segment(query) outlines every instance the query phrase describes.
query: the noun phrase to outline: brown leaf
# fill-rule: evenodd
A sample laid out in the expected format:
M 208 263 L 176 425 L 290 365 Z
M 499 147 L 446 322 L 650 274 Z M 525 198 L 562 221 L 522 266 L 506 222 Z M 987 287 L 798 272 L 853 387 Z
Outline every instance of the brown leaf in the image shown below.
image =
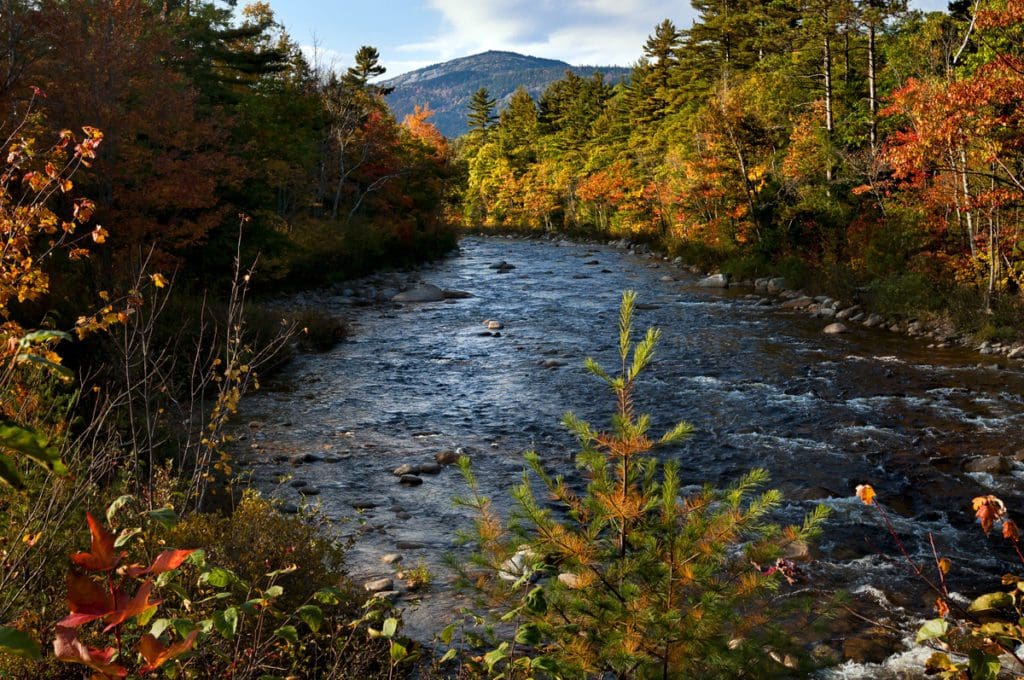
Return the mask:
M 152 579 L 146 579 L 133 598 L 125 602 L 118 602 L 119 607 L 104 619 L 108 624 L 103 632 L 107 632 L 116 626 L 141 613 L 149 608 L 160 604 L 160 600 L 152 601 L 148 600 L 154 586 Z
M 89 553 L 78 553 L 70 557 L 73 562 L 84 569 L 91 571 L 108 571 L 113 569 L 119 564 L 120 556 L 114 553 L 114 536 L 93 517 L 90 512 L 86 514 L 91 536 L 91 548 Z
M 116 652 L 114 648 L 101 649 L 88 648 L 78 639 L 75 631 L 71 628 L 58 625 L 56 629 L 56 636 L 53 643 L 53 647 L 56 658 L 66 662 L 83 664 L 96 671 L 94 678 L 98 677 L 107 680 L 115 680 L 127 677 L 127 670 L 120 665 L 112 664 L 111 660 Z
M 1020 532 L 1019 528 L 1013 520 L 1008 519 L 1004 521 L 1002 529 L 1002 534 L 1005 539 L 1017 542 L 1020 538 Z
M 193 630 L 185 639 L 165 647 L 154 636 L 147 634 L 142 637 L 139 644 L 139 650 L 147 664 L 141 669 L 141 673 L 150 673 L 167 661 L 188 651 L 192 646 L 198 634 L 198 630 Z
M 135 578 L 144 574 L 148 574 L 157 575 L 178 568 L 188 557 L 194 550 L 165 550 L 156 558 L 150 567 L 144 568 L 140 565 L 133 565 L 127 568 L 127 573 L 130 577 Z
M 115 609 L 113 597 L 107 588 L 85 575 L 71 571 L 67 572 L 67 602 L 71 614 L 57 624 L 63 627 L 73 628 L 108 615 Z
M 980 522 L 984 533 L 988 535 L 995 521 L 1000 519 L 1005 516 L 1006 510 L 1004 503 L 998 498 L 993 495 L 975 497 L 972 501 L 972 505 L 976 516 Z

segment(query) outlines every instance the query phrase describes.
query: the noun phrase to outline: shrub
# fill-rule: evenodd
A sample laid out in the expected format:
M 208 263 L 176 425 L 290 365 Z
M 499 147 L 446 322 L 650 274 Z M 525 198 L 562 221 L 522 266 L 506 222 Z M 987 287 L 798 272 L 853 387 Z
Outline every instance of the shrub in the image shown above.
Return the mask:
M 471 488 L 469 497 L 459 501 L 476 512 L 474 567 L 462 570 L 465 584 L 473 586 L 497 615 L 470 618 L 481 626 L 464 632 L 470 645 L 485 645 L 489 652 L 464 662 L 471 671 L 504 677 L 597 677 L 608 673 L 620 678 L 719 677 L 790 675 L 808 664 L 780 628 L 788 600 L 778 592 L 783 581 L 794 579 L 795 566 L 780 557 L 788 544 L 807 541 L 818 533 L 826 512 L 818 507 L 800 527 L 779 528 L 768 519 L 782 498 L 777 491 L 758 492 L 768 479 L 764 470 L 753 470 L 727 489 L 704 488 L 696 493 L 682 493 L 679 463 L 660 464 L 651 454 L 654 448 L 676 442 L 691 432 L 691 425 L 680 423 L 656 440 L 649 436 L 650 416 L 636 413 L 632 396 L 638 377 L 651 360 L 660 333 L 652 328 L 634 345 L 631 335 L 635 293 L 625 293 L 619 321 L 621 372 L 612 376 L 588 358 L 586 368 L 611 387 L 616 407 L 609 431 L 598 431 L 569 412 L 564 421 L 581 442 L 577 463 L 587 479 L 586 489 L 578 493 L 562 476 L 550 477 L 536 453 L 526 454 L 530 470 L 513 493 L 515 515 L 505 523 L 480 491 L 466 459 L 460 463 Z M 554 501 L 555 509 L 537 498 L 537 487 Z M 450 641 L 456 628 L 447 628 L 442 639 Z

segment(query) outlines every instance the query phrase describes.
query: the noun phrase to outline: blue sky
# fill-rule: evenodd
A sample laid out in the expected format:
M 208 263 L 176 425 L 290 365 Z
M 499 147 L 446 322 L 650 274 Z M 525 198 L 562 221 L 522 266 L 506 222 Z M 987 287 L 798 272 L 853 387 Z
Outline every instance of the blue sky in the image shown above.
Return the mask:
M 679 0 L 387 0 L 346 2 L 337 0 L 269 0 L 273 10 L 294 40 L 310 53 L 315 49 L 321 64 L 338 68 L 351 66 L 352 56 L 361 45 L 373 45 L 380 51 L 382 64 L 388 69 L 385 78 L 431 64 L 492 49 L 508 50 L 536 56 L 563 60 L 575 65 L 630 65 L 640 58 L 644 41 L 662 19 L 671 18 L 681 29 L 689 26 L 694 15 L 689 5 Z M 912 6 L 922 9 L 945 9 L 946 0 L 912 0 Z

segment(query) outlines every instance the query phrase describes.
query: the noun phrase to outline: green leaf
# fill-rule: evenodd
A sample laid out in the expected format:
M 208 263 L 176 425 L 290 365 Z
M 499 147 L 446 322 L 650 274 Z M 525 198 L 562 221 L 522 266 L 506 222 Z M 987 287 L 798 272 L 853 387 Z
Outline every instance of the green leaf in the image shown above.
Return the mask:
M 174 525 L 178 522 L 178 518 L 175 512 L 170 508 L 161 508 L 147 512 L 149 518 L 159 523 L 167 529 L 173 528 Z
M 452 623 L 443 628 L 439 635 L 439 639 L 447 646 L 450 646 L 455 631 L 457 627 L 457 623 Z
M 74 377 L 74 372 L 66 366 L 57 363 L 37 354 L 29 353 L 19 353 L 17 359 L 20 361 L 29 361 L 59 375 L 66 380 L 72 380 Z
M 185 638 L 197 627 L 195 623 L 186 619 L 175 619 L 173 622 L 173 626 L 175 631 L 180 637 Z
M 319 603 L 330 605 L 337 605 L 342 603 L 344 594 L 338 587 L 325 587 L 314 593 L 314 597 Z
M 489 672 L 493 671 L 494 666 L 498 664 L 502 660 L 508 656 L 507 650 L 509 646 L 507 642 L 502 642 L 499 647 L 485 654 L 483 658 Z
M 533 646 L 538 644 L 541 640 L 541 632 L 537 624 L 529 623 L 521 626 L 516 632 L 515 639 L 517 643 Z
M 26 427 L 21 426 L 10 420 L 0 419 L 0 446 L 17 452 L 29 458 L 55 474 L 66 474 L 68 470 L 61 460 L 58 448 L 51 446 L 47 438 Z
M 215 612 L 213 616 L 213 624 L 218 633 L 225 639 L 231 640 L 237 632 L 238 624 L 238 610 L 234 607 L 230 607 L 222 611 Z
M 1002 592 L 993 592 L 981 596 L 974 600 L 969 607 L 969 611 L 982 611 L 1002 607 L 1012 606 L 1013 602 L 1012 596 L 1008 593 Z
M 20 339 L 19 343 L 21 347 L 26 347 L 33 344 L 38 344 L 52 340 L 71 340 L 71 335 L 63 331 L 43 329 L 30 332 L 25 335 Z
M 139 527 L 136 527 L 134 528 L 126 529 L 122 531 L 114 543 L 114 547 L 121 547 L 127 543 L 131 538 L 141 533 L 143 528 Z
M 297 630 L 294 626 L 288 625 L 279 627 L 275 632 L 275 634 L 293 644 L 298 644 L 299 639 Z
M 26 658 L 34 660 L 41 660 L 40 645 L 32 636 L 25 632 L 17 629 L 6 627 L 0 627 L 0 648 L 9 653 Z
M 301 620 L 307 624 L 314 633 L 318 632 L 323 622 L 324 615 L 322 610 L 318 606 L 309 604 L 299 607 L 295 612 Z
M 154 621 L 150 629 L 149 634 L 158 639 L 162 634 L 171 624 L 171 620 L 166 618 L 161 618 Z
M 114 517 L 120 509 L 129 503 L 134 501 L 134 496 L 126 494 L 119 497 L 109 504 L 105 514 L 108 526 L 115 526 Z
M 398 620 L 393 617 L 389 617 L 383 622 L 381 632 L 384 637 L 391 638 L 396 634 L 398 624 Z
M 201 548 L 193 550 L 186 560 L 189 564 L 202 568 L 206 566 L 206 557 L 205 550 Z
M 454 649 L 450 649 L 440 658 L 439 663 L 443 664 L 455 658 L 458 652 Z
M 400 663 L 408 656 L 408 652 L 404 646 L 397 642 L 393 641 L 390 644 L 390 655 L 392 660 L 396 663 Z
M 947 633 L 949 626 L 948 622 L 943 619 L 939 618 L 927 621 L 918 631 L 916 637 L 916 642 L 920 643 L 924 641 L 942 637 Z
M 6 486 L 19 490 L 24 489 L 24 483 L 20 474 L 12 458 L 4 454 L 0 454 L 0 481 Z
M 221 567 L 216 567 L 200 575 L 199 580 L 201 584 L 204 582 L 215 588 L 223 588 L 228 586 L 236 580 L 235 575 L 230 571 Z
M 156 613 L 158 609 L 158 605 L 153 605 L 146 608 L 136 616 L 136 622 L 139 627 L 143 627 L 149 623 L 149 622 Z
M 269 599 L 274 599 L 280 597 L 284 592 L 283 587 L 279 585 L 275 585 L 270 587 L 265 591 L 264 596 Z
M 969 669 L 972 680 L 997 680 L 1001 666 L 999 659 L 992 655 L 986 654 L 981 650 L 971 650 L 969 657 Z

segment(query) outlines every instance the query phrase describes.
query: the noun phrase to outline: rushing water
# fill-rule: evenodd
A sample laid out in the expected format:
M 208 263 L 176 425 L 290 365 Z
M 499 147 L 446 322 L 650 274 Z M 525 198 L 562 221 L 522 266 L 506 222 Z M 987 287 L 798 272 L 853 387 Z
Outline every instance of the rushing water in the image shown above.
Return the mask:
M 962 462 L 978 455 L 1014 455 L 1024 444 L 1024 377 L 1018 368 L 959 349 L 928 349 L 918 340 L 863 328 L 842 336 L 822 335 L 823 321 L 761 305 L 743 289 L 725 291 L 697 288 L 695 278 L 669 263 L 602 246 L 507 239 L 466 238 L 460 255 L 414 274 L 423 281 L 472 293 L 472 298 L 414 305 L 353 305 L 353 296 L 318 294 L 288 301 L 318 306 L 351 321 L 353 337 L 329 353 L 296 358 L 277 387 L 257 394 L 245 406 L 244 442 L 257 485 L 298 504 L 296 489 L 276 482 L 284 474 L 317 486 L 323 511 L 339 521 L 339 533 L 359 535 L 350 559 L 358 579 L 391 574 L 379 556 L 399 551 L 408 567 L 422 559 L 435 573 L 435 585 L 422 603 L 406 612 L 408 631 L 423 637 L 455 606 L 441 559 L 468 518 L 450 502 L 466 488 L 453 466 L 413 487 L 401 486 L 390 471 L 401 464 L 427 462 L 440 450 L 463 447 L 499 509 L 508 509 L 507 489 L 521 477 L 523 450 L 536 449 L 553 469 L 570 472 L 573 441 L 558 423 L 568 409 L 597 424 L 604 424 L 612 407 L 606 388 L 581 369 L 586 355 L 613 366 L 618 302 L 624 289 L 639 293 L 638 327 L 657 326 L 664 332 L 656 360 L 639 389 L 639 405 L 654 416 L 655 432 L 681 418 L 695 425 L 696 434 L 664 456 L 679 459 L 685 483 L 726 483 L 753 466 L 766 467 L 788 501 L 780 519 L 793 521 L 821 502 L 834 511 L 807 571 L 817 585 L 853 592 L 855 608 L 908 632 L 929 613 L 927 599 L 907 576 L 877 515 L 853 498 L 856 484 L 873 483 L 912 555 L 930 562 L 929 531 L 941 554 L 953 558 L 952 587 L 970 594 L 1013 565 L 1001 540 L 983 539 L 968 506 L 977 494 L 997 493 L 1013 511 L 1024 507 L 1024 468 L 1014 463 L 1007 474 L 964 473 Z M 920 656 L 905 655 L 876 666 L 850 663 L 835 673 L 842 677 L 896 677 L 902 668 L 920 668 Z M 839 652 L 849 636 L 872 636 L 856 621 L 826 640 Z M 273 459 L 304 452 L 327 459 L 294 467 Z M 498 337 L 483 335 L 485 318 L 505 324 Z M 502 274 L 489 266 L 504 259 L 516 267 Z M 383 276 L 372 284 L 384 289 L 395 281 Z

